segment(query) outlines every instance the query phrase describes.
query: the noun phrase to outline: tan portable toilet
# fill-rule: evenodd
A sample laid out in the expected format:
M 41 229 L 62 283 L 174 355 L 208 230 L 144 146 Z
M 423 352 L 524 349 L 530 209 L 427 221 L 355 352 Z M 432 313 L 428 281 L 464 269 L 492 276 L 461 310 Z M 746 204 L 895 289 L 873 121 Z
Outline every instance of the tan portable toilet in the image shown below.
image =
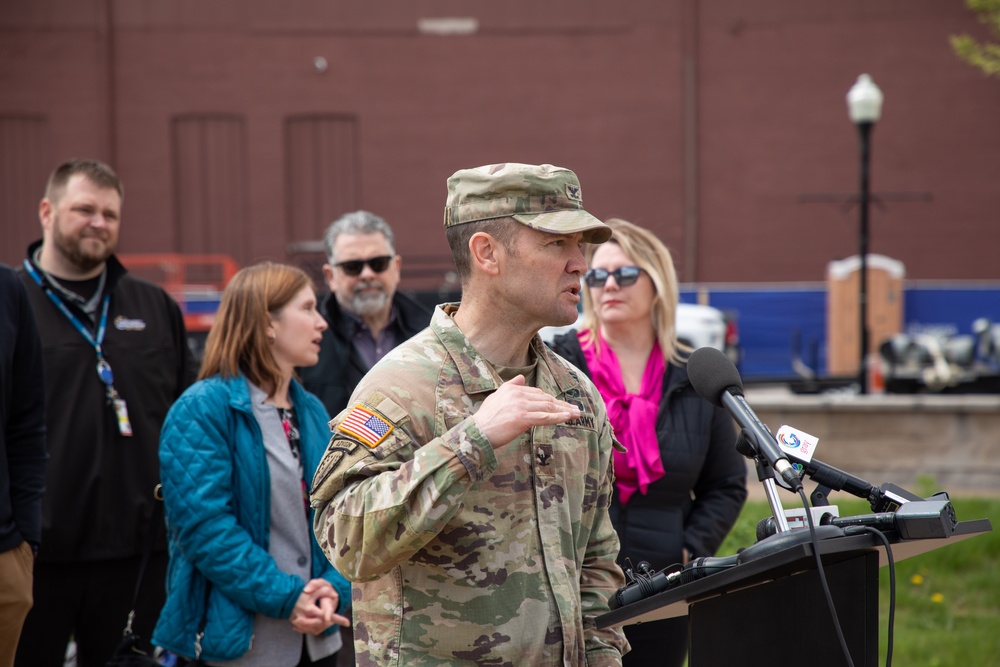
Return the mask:
M 860 256 L 856 255 L 839 261 L 830 262 L 827 271 L 827 371 L 830 376 L 849 376 L 859 373 L 860 348 L 859 298 L 860 286 Z M 902 331 L 903 323 L 903 281 L 905 274 L 903 262 L 881 255 L 870 253 L 867 257 L 867 323 L 869 334 L 869 354 L 877 352 L 879 345 L 887 338 Z

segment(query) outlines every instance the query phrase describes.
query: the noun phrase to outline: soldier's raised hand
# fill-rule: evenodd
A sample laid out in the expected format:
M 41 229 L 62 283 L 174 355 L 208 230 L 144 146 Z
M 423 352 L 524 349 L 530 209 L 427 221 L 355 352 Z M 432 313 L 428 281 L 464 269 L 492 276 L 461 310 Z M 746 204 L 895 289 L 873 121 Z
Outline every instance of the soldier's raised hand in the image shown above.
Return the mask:
M 494 447 L 499 447 L 512 441 L 533 426 L 552 425 L 578 418 L 582 412 L 577 406 L 558 399 L 537 388 L 526 386 L 525 376 L 519 375 L 504 384 L 495 392 L 485 399 L 473 419 L 483 434 Z

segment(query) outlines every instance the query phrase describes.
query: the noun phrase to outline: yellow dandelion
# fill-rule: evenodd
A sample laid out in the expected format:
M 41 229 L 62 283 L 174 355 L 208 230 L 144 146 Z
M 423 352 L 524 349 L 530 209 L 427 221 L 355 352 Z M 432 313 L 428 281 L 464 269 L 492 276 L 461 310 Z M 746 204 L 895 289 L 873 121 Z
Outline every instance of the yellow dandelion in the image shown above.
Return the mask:
M 938 591 L 931 596 L 931 601 L 938 604 L 943 603 L 944 599 L 944 595 Z
M 922 585 L 924 581 L 924 577 L 919 574 L 913 574 L 910 580 L 913 585 L 918 586 Z

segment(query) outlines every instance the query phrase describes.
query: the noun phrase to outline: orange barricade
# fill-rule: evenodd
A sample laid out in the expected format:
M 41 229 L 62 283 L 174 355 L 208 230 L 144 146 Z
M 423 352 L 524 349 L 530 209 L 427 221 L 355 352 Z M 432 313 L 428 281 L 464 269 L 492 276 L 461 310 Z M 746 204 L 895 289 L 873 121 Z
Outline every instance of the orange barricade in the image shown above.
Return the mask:
M 177 301 L 184 315 L 185 325 L 188 332 L 207 332 L 214 319 L 224 287 L 240 267 L 230 256 L 220 254 L 140 253 L 118 255 L 118 259 L 134 275 L 159 285 Z

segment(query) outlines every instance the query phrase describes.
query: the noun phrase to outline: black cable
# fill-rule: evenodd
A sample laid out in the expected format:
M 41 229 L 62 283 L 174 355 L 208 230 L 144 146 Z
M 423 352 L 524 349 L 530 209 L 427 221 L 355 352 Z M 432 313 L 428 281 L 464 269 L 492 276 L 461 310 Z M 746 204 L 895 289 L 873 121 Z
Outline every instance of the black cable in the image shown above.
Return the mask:
M 847 645 L 832 598 L 832 594 L 827 581 L 823 564 L 820 554 L 818 541 L 809 503 L 804 491 L 800 486 L 798 493 L 802 501 L 810 533 L 812 547 L 817 566 L 818 575 L 833 622 L 834 627 L 843 652 L 847 662 L 847 667 L 855 667 Z
M 680 563 L 673 564 L 659 571 L 654 572 L 648 562 L 642 560 L 633 570 L 630 559 L 626 558 L 626 566 L 623 571 L 629 583 L 616 591 L 609 599 L 609 608 L 613 610 L 633 603 L 664 591 L 676 584 L 682 583 L 678 575 L 684 567 Z
M 889 597 L 890 595 L 888 618 L 886 667 L 891 667 L 894 639 L 894 616 L 896 597 L 896 581 L 894 561 L 890 543 L 882 532 L 870 526 L 858 526 L 845 529 L 845 535 L 866 532 L 877 536 L 882 542 L 886 550 L 889 575 Z

